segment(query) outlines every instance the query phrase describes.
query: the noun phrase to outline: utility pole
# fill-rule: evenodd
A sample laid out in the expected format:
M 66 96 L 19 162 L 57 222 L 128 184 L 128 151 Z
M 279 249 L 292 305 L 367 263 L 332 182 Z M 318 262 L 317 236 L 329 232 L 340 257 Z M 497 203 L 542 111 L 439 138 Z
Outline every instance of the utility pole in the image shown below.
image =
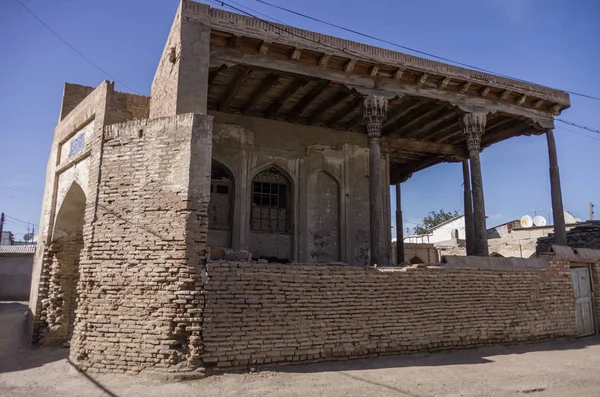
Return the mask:
M 593 211 L 594 205 L 591 201 L 589 204 L 589 220 L 591 221 L 593 220 L 593 216 L 594 212 Z
M 2 212 L 0 216 L 0 243 L 1 245 L 2 238 L 3 228 L 5 220 L 5 216 L 3 212 Z

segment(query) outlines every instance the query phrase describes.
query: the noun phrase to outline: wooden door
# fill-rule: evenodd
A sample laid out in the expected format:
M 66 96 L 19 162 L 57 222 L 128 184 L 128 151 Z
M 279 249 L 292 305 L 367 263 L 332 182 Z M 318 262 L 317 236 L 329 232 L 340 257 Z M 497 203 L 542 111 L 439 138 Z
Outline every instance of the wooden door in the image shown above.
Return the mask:
M 575 267 L 570 269 L 574 291 L 575 299 L 576 324 L 578 335 L 583 336 L 592 334 L 595 332 L 593 312 L 591 286 L 589 267 Z

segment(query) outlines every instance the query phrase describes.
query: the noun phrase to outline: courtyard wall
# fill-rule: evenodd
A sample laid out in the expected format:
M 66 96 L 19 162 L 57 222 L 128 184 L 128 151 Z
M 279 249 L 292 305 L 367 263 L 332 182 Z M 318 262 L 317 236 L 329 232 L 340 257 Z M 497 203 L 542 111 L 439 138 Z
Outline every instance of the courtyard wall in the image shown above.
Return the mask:
M 205 302 L 203 335 L 204 351 L 202 358 L 204 364 L 227 368 L 258 364 L 303 362 L 351 358 L 375 355 L 410 353 L 481 346 L 493 344 L 537 341 L 576 335 L 573 295 L 568 262 L 555 260 L 543 269 L 512 270 L 469 268 L 417 267 L 401 270 L 369 270 L 364 268 L 336 266 L 291 266 L 227 262 L 207 264 L 207 281 L 204 287 Z

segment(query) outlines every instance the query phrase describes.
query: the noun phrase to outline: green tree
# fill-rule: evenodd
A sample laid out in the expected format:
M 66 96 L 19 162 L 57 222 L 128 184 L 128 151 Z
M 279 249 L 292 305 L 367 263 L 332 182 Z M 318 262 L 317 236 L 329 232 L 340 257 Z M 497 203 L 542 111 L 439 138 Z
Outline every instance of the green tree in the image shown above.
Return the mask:
M 451 212 L 447 212 L 441 209 L 438 211 L 431 211 L 428 215 L 423 218 L 423 222 L 415 227 L 414 228 L 414 233 L 419 235 L 423 235 L 428 233 L 432 228 L 440 224 L 456 217 L 460 215 L 458 211 Z

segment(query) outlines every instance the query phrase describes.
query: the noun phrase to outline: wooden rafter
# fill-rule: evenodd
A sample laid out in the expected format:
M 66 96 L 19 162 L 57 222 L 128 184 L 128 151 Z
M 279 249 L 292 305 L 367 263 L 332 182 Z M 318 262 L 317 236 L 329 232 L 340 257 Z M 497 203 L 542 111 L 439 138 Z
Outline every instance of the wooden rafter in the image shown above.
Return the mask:
M 274 73 L 270 73 L 259 85 L 259 86 L 252 94 L 249 99 L 245 104 L 242 110 L 242 114 L 247 114 L 251 109 L 262 97 L 268 93 L 268 92 L 281 77 Z
M 422 153 L 448 155 L 455 155 L 459 156 L 465 154 L 465 149 L 448 144 L 426 141 L 415 139 L 410 139 L 389 137 L 384 140 L 385 143 L 391 152 L 397 151 L 406 151 Z
M 410 112 L 415 109 L 423 105 L 425 103 L 419 99 L 414 98 L 412 99 L 408 99 L 401 102 L 399 106 L 396 107 L 392 112 L 388 113 L 387 118 L 382 127 L 384 129 L 395 123 L 399 118 L 403 116 L 408 112 Z
M 402 127 L 413 120 L 429 113 L 439 108 L 440 104 L 436 102 L 428 102 L 413 111 L 409 112 L 405 112 L 393 122 L 388 124 L 386 127 L 384 124 L 383 130 L 384 134 L 396 133 L 397 129 Z
M 363 117 L 362 113 L 359 113 L 359 114 L 350 119 L 344 126 L 343 129 L 346 130 L 352 130 L 353 127 L 359 125 L 361 122 L 363 118 Z
M 350 96 L 352 96 L 352 94 L 348 92 L 346 88 L 342 88 L 336 92 L 332 95 L 315 110 L 308 120 L 309 124 L 314 123 L 319 117 L 337 104 L 345 99 Z
M 447 126 L 452 125 L 458 122 L 460 116 L 459 113 L 454 110 L 450 110 L 448 113 L 431 121 L 417 127 L 412 135 L 412 136 L 422 138 L 427 138 L 431 140 L 435 140 L 434 138 L 437 134 L 435 133 L 431 135 L 429 134 L 437 128 L 443 129 Z
M 294 79 L 288 86 L 281 95 L 279 95 L 267 109 L 265 112 L 265 116 L 270 118 L 274 116 L 279 110 L 286 100 L 293 95 L 302 87 L 308 84 L 309 80 L 299 79 Z
M 356 108 L 360 106 L 361 96 L 355 96 L 355 98 L 349 102 L 343 107 L 334 114 L 331 118 L 327 120 L 327 124 L 330 128 L 346 116 L 353 113 Z M 353 93 L 349 95 L 354 95 Z
M 312 102 L 312 101 L 328 87 L 330 82 L 328 81 L 322 81 L 316 85 L 306 94 L 302 97 L 298 103 L 297 103 L 287 112 L 286 117 L 288 119 L 293 119 L 299 116 Z
M 218 67 L 213 69 L 214 70 L 210 70 L 209 75 L 208 84 L 209 88 L 220 73 L 228 68 L 227 65 L 223 64 Z
M 242 69 L 236 74 L 219 103 L 217 109 L 220 111 L 225 111 L 230 103 L 233 99 L 240 88 L 245 83 L 252 73 L 250 69 Z
M 409 138 L 416 136 L 417 130 L 414 128 L 426 123 L 427 123 L 433 120 L 435 121 L 441 115 L 442 115 L 448 111 L 447 107 L 443 105 L 439 105 L 438 107 L 430 110 L 418 115 L 410 121 L 398 127 L 401 127 L 393 133 L 398 136 L 403 136 Z

